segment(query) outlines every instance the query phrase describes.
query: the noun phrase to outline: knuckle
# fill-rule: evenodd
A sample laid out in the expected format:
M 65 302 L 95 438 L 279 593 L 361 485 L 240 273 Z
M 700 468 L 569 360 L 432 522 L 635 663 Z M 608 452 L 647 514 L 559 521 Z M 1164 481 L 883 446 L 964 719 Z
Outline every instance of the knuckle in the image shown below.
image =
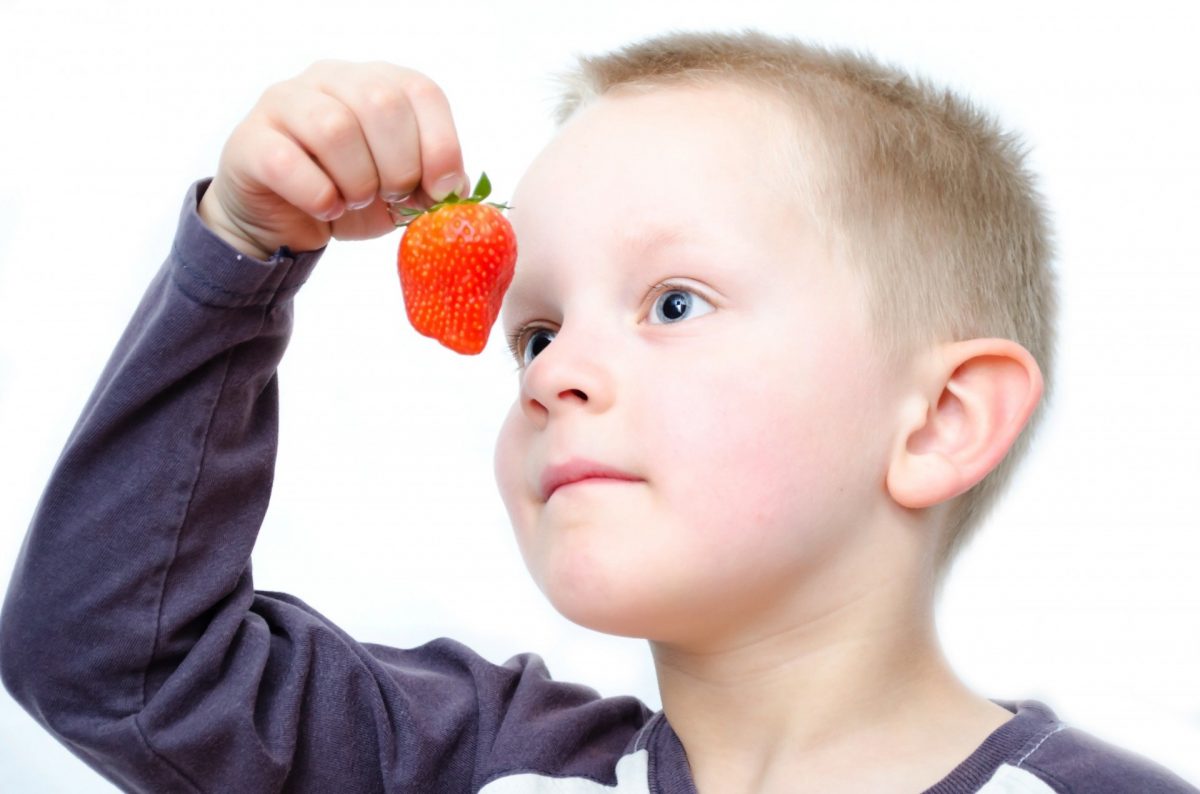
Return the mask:
M 323 107 L 313 112 L 310 122 L 314 137 L 318 143 L 330 146 L 336 146 L 350 141 L 357 129 L 357 121 L 349 111 L 341 107 Z
M 262 152 L 260 158 L 261 169 L 265 180 L 270 184 L 277 184 L 295 171 L 297 160 L 297 152 L 292 146 L 282 143 L 268 144 Z
M 408 93 L 416 99 L 425 101 L 446 102 L 445 94 L 433 80 L 418 72 L 411 72 L 408 77 L 407 88 Z
M 374 83 L 367 86 L 363 91 L 363 97 L 362 101 L 367 111 L 377 114 L 390 116 L 401 114 L 407 110 L 407 101 L 402 92 L 396 87 L 382 83 Z

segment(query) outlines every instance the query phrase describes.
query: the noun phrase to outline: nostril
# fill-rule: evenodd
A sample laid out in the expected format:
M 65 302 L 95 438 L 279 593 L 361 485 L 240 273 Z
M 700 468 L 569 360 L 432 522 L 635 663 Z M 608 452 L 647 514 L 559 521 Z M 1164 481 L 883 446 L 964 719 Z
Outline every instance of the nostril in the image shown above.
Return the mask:
M 582 390 L 576 389 L 570 389 L 562 394 L 572 394 L 578 398 L 583 401 L 587 401 L 588 397 Z

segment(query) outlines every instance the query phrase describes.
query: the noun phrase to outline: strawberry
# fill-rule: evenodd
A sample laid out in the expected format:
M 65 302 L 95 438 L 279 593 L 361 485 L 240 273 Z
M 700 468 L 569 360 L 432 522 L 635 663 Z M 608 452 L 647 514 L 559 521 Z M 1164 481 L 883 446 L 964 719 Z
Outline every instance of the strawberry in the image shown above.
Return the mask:
M 398 208 L 409 220 L 397 224 L 407 226 L 400 243 L 398 255 L 398 270 L 408 318 L 415 330 L 462 354 L 475 355 L 483 350 L 513 276 L 517 253 L 516 239 L 511 225 L 501 212 L 507 205 L 482 202 L 490 194 L 491 186 L 485 172 L 469 198 L 461 199 L 453 193 L 427 211 Z

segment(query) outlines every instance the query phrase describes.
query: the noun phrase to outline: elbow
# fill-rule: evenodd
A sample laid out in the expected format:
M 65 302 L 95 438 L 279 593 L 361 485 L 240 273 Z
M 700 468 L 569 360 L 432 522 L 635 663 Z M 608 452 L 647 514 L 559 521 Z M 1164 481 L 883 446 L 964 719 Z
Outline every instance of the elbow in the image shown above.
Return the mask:
M 13 583 L 0 613 L 0 681 L 11 696 L 32 714 L 37 710 L 40 692 L 44 690 L 47 671 L 40 662 L 38 649 L 41 644 L 36 636 L 31 636 L 28 627 L 29 621 L 20 608 L 21 594 Z
M 0 680 L 11 696 L 36 719 L 43 724 L 48 724 L 63 706 L 63 702 L 73 686 L 69 662 L 63 658 L 61 643 L 65 632 L 60 629 L 52 616 L 38 612 L 14 581 L 0 612 Z

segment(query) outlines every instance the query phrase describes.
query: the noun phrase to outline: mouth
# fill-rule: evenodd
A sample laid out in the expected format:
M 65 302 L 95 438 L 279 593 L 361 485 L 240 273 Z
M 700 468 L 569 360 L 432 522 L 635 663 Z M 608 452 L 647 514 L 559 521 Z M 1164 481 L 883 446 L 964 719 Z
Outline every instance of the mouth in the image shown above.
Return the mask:
M 606 465 L 580 458 L 575 458 L 560 464 L 548 466 L 543 472 L 540 484 L 543 501 L 548 501 L 555 491 L 562 487 L 584 482 L 632 482 L 641 481 L 642 478 Z

